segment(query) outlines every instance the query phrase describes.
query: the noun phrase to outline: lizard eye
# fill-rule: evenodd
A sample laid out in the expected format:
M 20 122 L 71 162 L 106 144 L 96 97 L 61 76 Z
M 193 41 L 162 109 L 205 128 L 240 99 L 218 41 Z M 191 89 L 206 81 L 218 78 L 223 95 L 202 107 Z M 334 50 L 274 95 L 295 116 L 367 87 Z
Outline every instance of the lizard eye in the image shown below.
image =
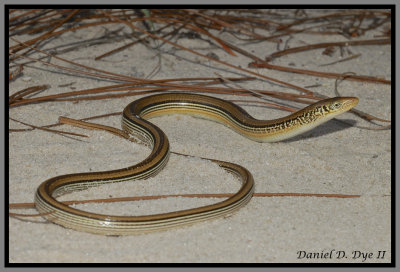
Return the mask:
M 330 105 L 330 108 L 333 110 L 337 109 L 341 107 L 341 103 L 339 102 L 334 102 L 334 103 Z

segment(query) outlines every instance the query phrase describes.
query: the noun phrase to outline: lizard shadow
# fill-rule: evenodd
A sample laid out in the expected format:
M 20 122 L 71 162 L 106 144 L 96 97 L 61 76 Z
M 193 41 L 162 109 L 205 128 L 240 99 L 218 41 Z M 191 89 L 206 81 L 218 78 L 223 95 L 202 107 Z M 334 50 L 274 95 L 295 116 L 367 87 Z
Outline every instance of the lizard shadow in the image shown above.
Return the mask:
M 349 128 L 354 126 L 357 122 L 354 120 L 349 119 L 345 119 L 339 120 L 333 119 L 312 129 L 311 130 L 296 136 L 292 138 L 281 141 L 287 143 L 299 141 L 303 139 L 313 138 L 317 138 L 326 135 L 328 135 L 335 132 L 348 129 Z

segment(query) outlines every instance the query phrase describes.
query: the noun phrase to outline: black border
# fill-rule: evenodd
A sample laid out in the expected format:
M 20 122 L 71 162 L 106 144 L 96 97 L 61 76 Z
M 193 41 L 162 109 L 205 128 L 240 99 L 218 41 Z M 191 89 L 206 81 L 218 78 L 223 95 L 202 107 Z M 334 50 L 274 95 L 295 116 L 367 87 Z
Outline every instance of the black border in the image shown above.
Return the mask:
M 9 197 L 8 195 L 9 183 L 8 175 L 9 171 L 8 149 L 9 145 L 9 127 L 5 128 L 4 155 L 4 209 L 4 267 L 98 267 L 162 267 L 251 267 L 358 267 L 396 267 L 396 261 L 396 173 L 395 169 L 396 163 L 396 158 L 395 154 L 396 146 L 395 142 L 396 136 L 396 60 L 396 4 L 386 4 L 382 5 L 376 4 L 344 4 L 324 5 L 318 4 L 282 5 L 271 5 L 245 4 L 236 5 L 229 5 L 229 8 L 281 8 L 294 9 L 298 8 L 317 9 L 331 9 L 335 8 L 360 9 L 390 9 L 392 13 L 391 20 L 392 34 L 392 44 L 391 48 L 392 58 L 391 67 L 392 71 L 391 76 L 392 130 L 391 128 L 392 144 L 392 162 L 391 166 L 392 178 L 391 187 L 392 191 L 391 204 L 391 209 L 392 215 L 391 220 L 391 263 L 271 263 L 258 263 L 254 264 L 238 263 L 233 264 L 225 263 L 189 264 L 191 263 L 177 264 L 173 263 L 149 264 L 136 263 L 130 264 L 90 263 L 92 264 L 76 263 L 47 263 L 42 264 L 38 263 L 9 263 L 9 241 L 8 237 L 9 225 L 8 209 Z M 20 4 L 5 4 L 3 16 L 4 20 L 4 60 L 10 60 L 7 49 L 9 48 L 8 35 L 8 10 L 14 8 L 18 9 L 47 8 L 71 8 L 75 7 L 80 8 L 133 8 L 154 6 L 156 4 L 114 5 L 84 5 L 70 4 L 64 5 L 38 4 L 34 5 Z M 8 99 L 8 62 L 4 61 L 4 80 L 4 93 L 4 124 L 8 123 L 9 112 L 5 105 L 5 103 Z M 190 4 L 190 8 L 223 8 L 228 7 L 225 5 L 194 5 Z M 188 7 L 189 5 L 178 5 L 174 4 L 161 7 L 166 8 L 179 8 Z

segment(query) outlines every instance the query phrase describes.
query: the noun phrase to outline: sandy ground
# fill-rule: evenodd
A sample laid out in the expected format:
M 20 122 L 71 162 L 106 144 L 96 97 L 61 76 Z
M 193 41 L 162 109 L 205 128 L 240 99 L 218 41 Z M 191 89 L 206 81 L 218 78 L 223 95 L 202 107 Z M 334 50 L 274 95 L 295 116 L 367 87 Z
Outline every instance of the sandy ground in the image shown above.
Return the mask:
M 353 124 L 349 125 L 333 120 L 292 140 L 273 144 L 253 142 L 216 123 L 181 115 L 166 116 L 152 119 L 169 137 L 172 151 L 233 162 L 243 165 L 254 175 L 257 193 L 306 193 L 359 194 L 360 198 L 274 197 L 253 197 L 249 204 L 231 216 L 162 232 L 122 237 L 101 236 L 66 229 L 38 218 L 9 218 L 9 262 L 138 262 L 142 263 L 163 262 L 334 262 L 391 262 L 391 130 L 369 130 L 360 127 L 373 126 L 353 114 L 347 113 L 337 118 Z M 36 188 L 46 179 L 61 174 L 116 169 L 139 162 L 149 154 L 149 149 L 103 132 L 86 130 L 64 125 L 60 129 L 85 134 L 90 137 L 79 141 L 74 137 L 66 137 L 38 130 L 9 134 L 9 199 L 11 203 L 33 201 Z M 148 180 L 104 186 L 66 196 L 62 199 L 82 199 L 160 194 L 233 192 L 240 187 L 236 179 L 209 161 L 172 155 L 169 163 L 159 175 Z M 340 73 L 353 72 L 362 75 L 378 76 L 391 79 L 391 46 L 351 46 L 353 54 L 361 53 L 360 57 L 353 60 L 322 67 L 318 66 L 339 59 L 338 51 L 331 57 L 320 54 L 323 50 L 315 50 L 280 58 L 272 63 L 285 66 L 294 65 L 298 68 Z M 151 50 L 140 44 L 100 61 L 94 61 L 95 57 L 127 42 L 115 42 L 78 49 L 60 56 L 79 63 L 114 72 L 143 78 L 152 71 L 159 61 L 156 50 Z M 9 113 L 13 118 L 39 126 L 57 122 L 59 116 L 78 118 L 120 111 L 136 97 L 97 101 L 45 103 L 13 108 Z M 22 76 L 10 83 L 10 94 L 33 85 L 49 84 L 51 87 L 44 95 L 107 85 L 112 83 L 69 74 L 51 67 L 32 63 L 26 66 Z M 152 79 L 190 77 L 216 77 L 215 72 L 227 76 L 247 75 L 182 51 L 164 45 L 161 49 L 161 69 Z M 168 199 L 114 204 L 80 205 L 82 209 L 104 213 L 123 214 L 149 214 L 200 206 L 218 201 L 219 199 L 183 198 Z M 391 92 L 390 85 L 343 81 L 338 88 L 342 96 L 357 96 L 360 100 L 358 109 L 385 119 L 391 119 Z M 334 96 L 334 79 L 299 75 L 263 69 L 253 71 L 304 87 L 321 84 L 311 90 L 329 96 Z M 205 54 L 213 53 L 223 60 L 246 67 L 250 60 L 244 56 L 233 57 L 209 42 L 183 38 L 180 43 Z M 44 47 L 48 49 L 68 43 L 99 37 L 105 33 L 102 27 L 67 34 L 53 40 Z M 220 37 L 262 58 L 276 50 L 276 44 L 267 42 L 259 43 L 240 42 L 223 32 Z M 315 43 L 345 40 L 340 36 L 326 36 L 299 34 L 289 41 L 291 47 Z M 285 116 L 287 112 L 241 103 L 244 108 L 257 119 L 268 119 Z M 264 80 L 240 83 L 243 87 L 278 91 L 295 91 Z M 97 122 L 120 128 L 120 116 L 97 120 Z M 328 253 L 327 258 L 298 258 L 305 253 Z M 10 121 L 10 128 L 24 128 L 20 124 Z M 379 251 L 386 251 L 384 258 L 378 258 Z M 219 96 L 228 99 L 242 99 L 234 96 Z M 374 33 L 370 33 L 366 38 L 372 38 Z M 28 213 L 35 211 L 15 210 Z M 371 258 L 362 258 L 368 253 Z

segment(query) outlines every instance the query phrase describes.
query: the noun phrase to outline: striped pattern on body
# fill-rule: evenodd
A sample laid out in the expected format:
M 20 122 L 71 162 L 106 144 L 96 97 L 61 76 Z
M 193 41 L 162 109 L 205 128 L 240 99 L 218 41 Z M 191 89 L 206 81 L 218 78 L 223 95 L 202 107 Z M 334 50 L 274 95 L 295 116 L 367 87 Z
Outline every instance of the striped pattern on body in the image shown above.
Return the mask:
M 75 209 L 58 201 L 56 197 L 62 194 L 108 183 L 150 178 L 160 172 L 166 164 L 170 153 L 168 138 L 161 129 L 145 119 L 165 114 L 178 113 L 188 114 L 218 122 L 253 140 L 261 142 L 271 142 L 283 140 L 308 130 L 357 105 L 358 99 L 353 97 L 328 99 L 316 103 L 286 117 L 268 121 L 254 119 L 248 113 L 238 106 L 225 100 L 203 95 L 180 93 L 165 93 L 142 98 L 131 103 L 123 110 L 122 128 L 129 133 L 139 138 L 152 149 L 151 154 L 143 161 L 135 165 L 125 168 L 116 170 L 90 173 L 79 173 L 60 176 L 52 178 L 42 183 L 37 190 L 35 197 L 36 208 L 48 220 L 65 227 L 98 234 L 111 235 L 122 235 L 156 231 L 193 223 L 223 216 L 232 213 L 249 202 L 254 190 L 254 182 L 251 173 L 242 166 L 224 161 L 211 160 L 240 178 L 242 183 L 241 187 L 237 193 L 227 199 L 217 203 L 197 208 L 144 216 L 118 216 L 98 214 Z

